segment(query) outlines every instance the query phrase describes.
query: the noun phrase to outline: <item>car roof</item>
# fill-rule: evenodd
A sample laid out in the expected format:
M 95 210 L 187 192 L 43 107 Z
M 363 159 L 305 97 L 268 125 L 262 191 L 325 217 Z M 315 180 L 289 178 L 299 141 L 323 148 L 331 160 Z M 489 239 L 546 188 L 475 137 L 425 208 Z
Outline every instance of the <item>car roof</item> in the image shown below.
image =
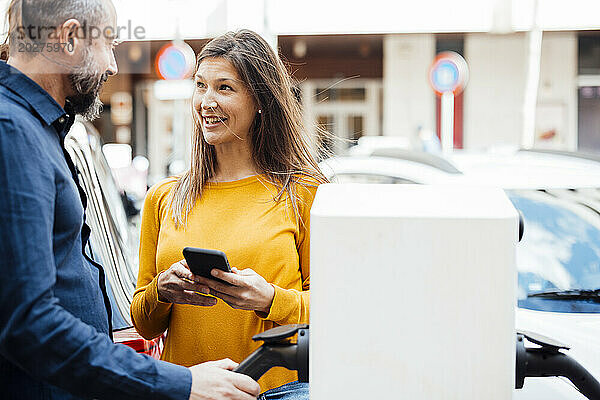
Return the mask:
M 572 154 L 560 154 L 519 151 L 497 152 L 480 152 L 458 151 L 447 157 L 433 155 L 456 169 L 459 173 L 452 172 L 445 163 L 437 165 L 428 157 L 421 160 L 413 154 L 427 154 L 420 152 L 410 152 L 412 156 L 404 150 L 395 153 L 379 151 L 380 156 L 344 156 L 334 157 L 321 163 L 324 173 L 330 177 L 336 174 L 382 175 L 425 184 L 470 184 L 501 187 L 507 189 L 600 188 L 600 162 L 578 157 Z

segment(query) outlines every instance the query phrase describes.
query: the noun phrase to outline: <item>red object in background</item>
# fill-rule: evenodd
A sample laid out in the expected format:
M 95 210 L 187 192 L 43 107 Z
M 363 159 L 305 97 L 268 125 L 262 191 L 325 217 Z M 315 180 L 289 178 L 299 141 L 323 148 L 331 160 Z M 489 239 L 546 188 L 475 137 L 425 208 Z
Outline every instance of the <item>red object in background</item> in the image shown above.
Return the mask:
M 113 336 L 114 338 L 114 342 L 126 345 L 130 347 L 139 353 L 145 354 L 156 359 L 160 359 L 164 346 L 164 334 L 159 337 L 152 340 L 147 340 L 141 337 L 135 330 L 134 327 L 123 330 L 114 332 Z
M 461 94 L 455 96 L 454 105 L 454 148 L 459 149 L 463 149 L 463 100 L 464 96 L 462 92 Z M 438 137 L 441 141 L 441 96 L 436 96 L 436 133 Z
M 193 49 L 186 43 L 182 41 L 178 42 L 173 41 L 163 46 L 156 55 L 155 64 L 155 70 L 158 76 L 164 80 L 179 80 L 189 78 L 194 72 L 196 58 Z
M 465 59 L 459 53 L 452 51 L 444 51 L 437 54 L 429 70 L 429 81 L 436 94 L 440 96 L 446 92 L 451 91 L 455 96 L 462 93 L 469 79 L 469 69 Z
M 540 134 L 539 137 L 541 139 L 545 140 L 549 140 L 555 137 L 556 135 L 556 131 L 555 129 L 551 129 Z

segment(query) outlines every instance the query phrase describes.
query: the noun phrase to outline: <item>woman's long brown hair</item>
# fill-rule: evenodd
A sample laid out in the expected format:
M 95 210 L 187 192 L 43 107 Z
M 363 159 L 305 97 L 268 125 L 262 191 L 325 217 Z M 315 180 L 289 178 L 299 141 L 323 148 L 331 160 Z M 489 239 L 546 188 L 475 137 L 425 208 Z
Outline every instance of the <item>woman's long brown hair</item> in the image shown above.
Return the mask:
M 284 196 L 290 200 L 297 222 L 299 218 L 297 184 L 302 182 L 313 185 L 329 181 L 320 170 L 312 151 L 314 144 L 304 126 L 300 104 L 293 91 L 293 82 L 283 63 L 266 41 L 255 32 L 248 30 L 227 33 L 210 41 L 197 57 L 196 71 L 203 60 L 210 58 L 224 58 L 232 64 L 251 93 L 262 112 L 256 116 L 251 128 L 251 137 L 253 161 L 261 174 L 278 189 L 273 199 L 278 202 Z M 171 193 L 170 206 L 176 227 L 184 225 L 191 210 L 201 197 L 204 185 L 213 177 L 217 169 L 217 160 L 215 148 L 204 140 L 200 119 L 194 109 L 194 133 L 192 141 L 191 168 L 179 177 Z

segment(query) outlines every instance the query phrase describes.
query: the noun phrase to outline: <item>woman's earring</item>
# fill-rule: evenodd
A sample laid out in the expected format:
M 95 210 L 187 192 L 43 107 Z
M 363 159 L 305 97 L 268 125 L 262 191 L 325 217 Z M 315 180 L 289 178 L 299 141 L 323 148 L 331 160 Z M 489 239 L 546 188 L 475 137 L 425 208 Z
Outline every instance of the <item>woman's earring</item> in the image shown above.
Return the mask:
M 262 114 L 262 109 L 259 109 L 258 112 L 260 114 Z

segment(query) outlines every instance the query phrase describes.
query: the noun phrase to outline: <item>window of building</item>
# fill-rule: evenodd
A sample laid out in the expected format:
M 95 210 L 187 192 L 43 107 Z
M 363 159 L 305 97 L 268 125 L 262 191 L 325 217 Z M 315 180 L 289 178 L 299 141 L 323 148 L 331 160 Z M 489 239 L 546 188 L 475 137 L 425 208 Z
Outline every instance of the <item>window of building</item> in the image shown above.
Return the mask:
M 578 71 L 579 75 L 600 75 L 600 35 L 596 34 L 580 34 L 578 42 Z
M 464 36 L 455 34 L 441 34 L 436 36 L 436 54 L 446 51 L 453 51 L 463 56 L 464 58 Z
M 381 135 L 381 99 L 382 85 L 380 79 L 362 79 L 358 78 L 347 80 L 322 80 L 318 79 L 305 81 L 301 84 L 304 114 L 307 127 L 317 134 L 320 129 L 325 130 L 340 140 L 336 140 L 326 135 L 321 135 L 321 146 L 325 150 L 319 155 L 322 159 L 331 154 L 342 154 L 361 137 L 367 135 L 374 136 Z
M 578 72 L 579 76 L 578 99 L 578 149 L 582 151 L 600 151 L 600 34 L 592 32 L 584 32 L 579 34 L 578 41 Z
M 315 89 L 316 102 L 336 101 L 340 101 L 344 102 L 349 101 L 364 101 L 366 98 L 366 89 L 362 87 L 360 88 L 319 88 Z

